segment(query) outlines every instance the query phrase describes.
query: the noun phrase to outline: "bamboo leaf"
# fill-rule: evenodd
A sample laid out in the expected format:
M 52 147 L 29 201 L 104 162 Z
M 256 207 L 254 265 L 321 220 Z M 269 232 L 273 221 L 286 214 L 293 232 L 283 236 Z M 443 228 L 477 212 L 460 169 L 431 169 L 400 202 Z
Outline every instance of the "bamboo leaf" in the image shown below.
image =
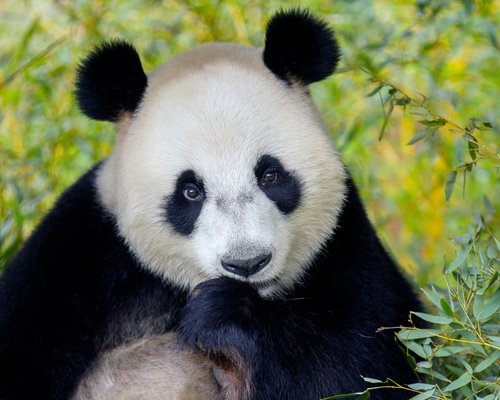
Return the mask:
M 426 131 L 422 131 L 413 136 L 406 144 L 408 145 L 412 145 L 420 141 L 429 137 L 432 133 L 433 132 L 429 133 L 429 131 L 425 130 Z
M 430 301 L 439 308 L 441 308 L 440 301 L 440 297 L 439 295 L 434 288 L 435 287 L 431 287 L 431 290 L 428 290 L 423 288 L 421 289 Z
M 366 377 L 362 377 L 364 381 L 371 383 L 385 383 L 382 381 L 377 379 Z
M 467 259 L 473 246 L 473 244 L 469 244 L 464 250 L 460 252 L 456 258 L 449 264 L 445 271 L 445 274 L 448 274 L 452 272 L 463 264 Z
M 471 382 L 471 375 L 467 372 L 465 372 L 457 379 L 453 381 L 442 390 L 445 392 L 452 392 L 459 388 L 464 386 Z
M 497 289 L 495 293 L 490 298 L 486 304 L 483 296 L 476 296 L 476 300 L 474 303 L 473 312 L 475 317 L 482 322 L 486 322 L 491 316 L 497 312 L 500 307 L 500 289 Z M 477 301 L 477 306 L 475 305 Z
M 378 141 L 382 140 L 385 133 L 385 130 L 389 121 L 391 115 L 394 109 L 394 103 L 392 100 L 389 105 L 389 108 L 385 116 L 383 124 L 379 134 Z
M 500 273 L 496 272 L 494 274 L 489 280 L 486 286 L 477 291 L 477 294 L 480 295 L 484 295 L 484 294 L 493 284 L 498 278 L 499 274 Z
M 376 88 L 366 95 L 366 97 L 371 97 L 379 92 L 385 85 L 384 83 L 380 83 Z
M 416 315 L 420 318 L 426 321 L 437 324 L 446 324 L 444 325 L 450 324 L 453 320 L 452 318 L 443 316 L 437 316 L 425 313 L 417 312 L 412 312 L 412 314 Z
M 474 372 L 477 373 L 484 371 L 486 369 L 500 358 L 500 351 L 496 350 L 496 351 L 492 352 L 486 359 L 482 361 L 474 368 Z
M 439 349 L 434 353 L 434 357 L 444 357 L 464 351 L 465 351 L 469 348 L 464 347 L 452 346 L 446 346 L 448 347 L 443 347 Z
M 426 358 L 426 354 L 425 351 L 422 346 L 415 342 L 411 341 L 406 341 L 402 340 L 402 343 L 411 351 L 417 355 L 422 358 Z
M 403 97 L 396 100 L 395 104 L 401 106 L 405 106 L 411 103 L 411 101 L 410 99 L 406 97 Z
M 442 381 L 446 382 L 450 382 L 450 381 L 447 377 L 440 373 L 434 370 L 427 368 L 419 368 L 418 367 L 417 372 L 428 375 L 436 379 L 442 380 Z
M 406 329 L 397 333 L 398 338 L 399 338 L 404 341 L 411 340 L 433 337 L 440 333 L 439 332 L 439 331 L 431 329 L 422 330 L 420 329 Z
M 411 398 L 410 400 L 424 400 L 428 399 L 432 397 L 435 391 L 434 389 L 428 391 L 418 394 L 418 395 Z
M 407 386 L 415 390 L 428 390 L 436 388 L 434 384 L 421 383 L 416 383 L 412 384 L 408 384 Z
M 442 310 L 449 316 L 452 317 L 454 317 L 454 313 L 452 308 L 445 299 L 442 298 L 440 302 Z
M 469 154 L 472 160 L 476 162 L 478 150 L 478 144 L 474 141 L 468 141 L 468 148 Z
M 449 175 L 446 182 L 445 187 L 445 195 L 446 201 L 449 201 L 452 195 L 457 176 L 457 172 L 456 171 L 452 171 Z
M 439 127 L 445 125 L 446 121 L 443 119 L 437 119 L 433 120 L 419 120 L 418 122 L 423 125 L 425 125 L 431 127 Z

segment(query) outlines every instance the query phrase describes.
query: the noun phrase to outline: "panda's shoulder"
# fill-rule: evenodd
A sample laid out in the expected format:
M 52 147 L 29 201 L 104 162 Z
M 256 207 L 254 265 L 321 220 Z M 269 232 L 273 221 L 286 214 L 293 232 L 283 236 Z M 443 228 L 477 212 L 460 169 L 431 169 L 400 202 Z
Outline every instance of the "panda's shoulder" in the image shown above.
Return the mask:
M 113 218 L 100 203 L 96 187 L 96 177 L 101 164 L 97 164 L 66 190 L 44 218 L 5 272 L 3 279 L 9 279 L 10 274 L 19 279 L 28 276 L 38 275 L 50 277 L 57 276 L 61 279 L 71 273 L 78 275 L 78 270 L 86 268 L 99 269 L 104 259 L 110 260 L 119 256 L 127 258 L 131 257 L 119 236 L 117 228 Z

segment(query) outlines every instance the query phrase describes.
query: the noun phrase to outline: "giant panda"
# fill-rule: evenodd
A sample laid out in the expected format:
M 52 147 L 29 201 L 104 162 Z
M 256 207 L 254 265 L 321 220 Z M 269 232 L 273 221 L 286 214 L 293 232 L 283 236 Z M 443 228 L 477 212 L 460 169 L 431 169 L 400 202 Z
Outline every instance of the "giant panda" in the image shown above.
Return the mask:
M 63 194 L 1 277 L 0 285 L 0 396 L 1 400 L 97 398 L 111 387 L 118 398 L 180 399 L 187 391 L 195 398 L 266 400 L 279 399 L 303 400 L 362 390 L 367 386 L 361 376 L 407 382 L 415 379 L 391 333 L 376 333 L 380 326 L 400 326 L 406 322 L 409 311 L 421 308 L 417 298 L 380 242 L 367 217 L 354 184 L 332 143 L 308 93 L 308 85 L 331 76 L 341 55 L 330 26 L 303 10 L 279 11 L 268 23 L 264 50 L 233 44 L 208 44 L 173 59 L 147 75 L 133 46 L 121 41 L 107 42 L 94 50 L 79 66 L 75 92 L 80 108 L 90 118 L 114 122 L 118 134 L 112 155 L 91 169 Z M 372 399 L 405 399 L 408 395 L 396 391 L 373 392 Z M 198 387 L 188 381 L 195 375 Z M 127 390 L 140 395 L 124 396 Z

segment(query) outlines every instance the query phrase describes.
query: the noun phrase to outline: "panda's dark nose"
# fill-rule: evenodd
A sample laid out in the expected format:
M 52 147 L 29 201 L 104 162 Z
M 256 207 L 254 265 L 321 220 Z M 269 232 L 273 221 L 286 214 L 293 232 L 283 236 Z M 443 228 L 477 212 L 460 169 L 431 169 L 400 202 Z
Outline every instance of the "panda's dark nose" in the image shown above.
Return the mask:
M 240 276 L 247 277 L 259 271 L 265 267 L 270 261 L 272 257 L 272 253 L 268 253 L 270 254 L 260 255 L 251 259 L 243 260 L 224 258 L 221 261 L 223 268 L 228 271 L 235 274 Z

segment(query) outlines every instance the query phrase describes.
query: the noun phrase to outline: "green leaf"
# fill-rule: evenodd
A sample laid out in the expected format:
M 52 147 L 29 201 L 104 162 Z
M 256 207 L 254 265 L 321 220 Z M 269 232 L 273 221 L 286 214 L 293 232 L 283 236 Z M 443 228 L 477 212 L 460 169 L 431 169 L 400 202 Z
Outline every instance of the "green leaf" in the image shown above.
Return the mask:
M 407 386 L 415 390 L 428 390 L 436 388 L 434 384 L 421 383 L 416 383 L 412 384 L 408 384 Z
M 476 296 L 473 307 L 473 315 L 480 321 L 485 322 L 492 316 L 497 312 L 500 307 L 500 289 L 497 289 L 495 293 L 490 297 L 487 303 L 484 302 L 484 296 L 480 295 Z
M 446 201 L 449 201 L 452 195 L 457 176 L 457 172 L 456 171 L 452 171 L 449 175 L 446 182 L 445 187 L 445 195 Z
M 357 400 L 365 400 L 369 398 L 371 397 L 369 396 L 371 396 L 369 391 L 366 391 L 358 397 L 357 396 Z
M 408 364 L 412 370 L 415 370 L 416 366 L 415 358 L 413 356 L 408 350 L 404 344 L 404 343 L 400 341 L 397 345 L 402 354 Z
M 442 380 L 442 381 L 446 382 L 450 382 L 450 381 L 447 377 L 440 373 L 431 369 L 427 368 L 421 368 L 417 369 L 417 372 L 428 375 L 436 379 Z
M 418 329 L 404 329 L 397 333 L 398 338 L 404 341 L 433 337 L 440 333 L 438 330 L 428 329 L 424 330 Z
M 421 361 L 417 363 L 417 367 L 420 369 L 430 369 L 432 367 L 432 363 L 429 361 Z
M 496 350 L 497 351 L 492 352 L 486 359 L 481 362 L 474 368 L 474 372 L 478 373 L 483 371 L 486 369 L 500 358 L 500 351 Z
M 496 336 L 488 335 L 487 338 L 491 343 L 492 344 L 497 345 L 495 346 L 500 345 L 500 336 Z
M 389 121 L 391 115 L 394 109 L 394 103 L 395 102 L 391 101 L 387 112 L 386 113 L 384 108 L 384 111 L 385 115 L 382 127 L 379 134 L 378 140 L 380 141 L 383 139 L 385 132 L 385 130 Z
M 37 32 L 40 28 L 39 18 L 35 18 L 28 27 L 24 33 L 20 41 L 16 46 L 16 50 L 9 59 L 10 65 L 15 65 L 24 57 L 26 57 L 26 54 L 29 54 L 29 44 Z
M 428 126 L 435 127 L 439 127 L 445 125 L 446 121 L 443 119 L 437 119 L 433 120 L 419 120 L 418 122 L 421 124 Z
M 422 288 L 421 289 L 430 301 L 440 309 L 441 308 L 440 303 L 440 297 L 439 295 L 433 286 L 431 286 L 431 290 L 429 290 Z
M 500 307 L 500 303 L 496 302 L 490 300 L 484 309 L 478 314 L 477 319 L 482 322 L 486 322 L 487 321 L 498 311 Z
M 476 142 L 472 141 L 468 141 L 468 148 L 469 154 L 472 160 L 475 161 L 477 158 L 478 149 L 478 145 Z
M 490 214 L 494 214 L 495 210 L 495 209 L 488 197 L 485 194 L 483 197 L 483 202 L 486 208 Z
M 470 172 L 471 168 L 472 170 L 472 165 L 468 165 L 466 169 L 463 170 L 463 175 L 462 192 L 462 197 L 465 198 L 465 194 L 467 178 L 467 172 Z
M 426 357 L 426 359 L 431 359 L 432 357 L 433 352 L 432 347 L 430 343 L 424 343 L 423 345 L 423 349 L 425 353 Z M 430 339 L 426 339 L 429 341 L 430 341 Z
M 482 121 L 480 122 L 479 122 L 478 126 L 477 126 L 479 130 L 486 130 L 491 129 L 493 128 L 493 124 L 490 122 L 486 121 Z
M 384 83 L 380 83 L 376 88 L 366 95 L 366 97 L 371 97 L 379 92 L 385 85 Z
M 493 284 L 498 278 L 499 274 L 498 272 L 494 272 L 496 273 L 491 277 L 486 286 L 482 288 L 477 291 L 477 295 L 484 295 L 484 294 Z
M 443 347 L 439 349 L 434 353 L 434 357 L 446 357 L 450 355 L 454 354 L 467 350 L 467 347 L 451 346 L 447 346 L 449 347 Z
M 465 368 L 468 373 L 471 374 L 473 373 L 473 369 L 472 368 L 468 362 L 462 359 L 460 359 L 461 362 Z
M 411 341 L 406 341 L 402 340 L 402 343 L 411 351 L 419 356 L 423 358 L 426 358 L 426 353 L 422 346 L 415 342 Z
M 448 316 L 453 317 L 454 317 L 454 313 L 451 307 L 446 300 L 442 298 L 440 301 L 441 308 Z
M 422 140 L 427 138 L 431 135 L 433 131 L 423 130 L 425 131 L 422 131 L 413 136 L 406 144 L 407 145 L 412 145 Z
M 457 268 L 461 266 L 466 260 L 469 255 L 471 250 L 473 246 L 472 242 L 470 245 L 469 245 L 457 255 L 457 256 L 449 265 L 445 270 L 445 274 L 448 274 L 452 272 Z
M 487 248 L 487 254 L 488 258 L 493 259 L 497 258 L 496 257 L 497 251 L 496 247 L 491 244 Z
M 418 395 L 411 398 L 410 400 L 424 400 L 428 399 L 432 397 L 435 391 L 434 389 L 428 391 L 418 394 Z
M 453 381 L 442 390 L 445 392 L 452 392 L 459 388 L 464 386 L 471 382 L 471 375 L 467 372 L 465 372 L 457 379 Z
M 413 314 L 426 321 L 437 324 L 442 324 L 446 325 L 450 324 L 453 320 L 452 318 L 443 316 L 437 316 L 425 313 L 417 312 L 410 312 Z
M 397 105 L 403 105 L 403 106 L 407 105 L 411 103 L 411 101 L 410 99 L 406 97 L 402 97 L 402 98 L 397 99 L 395 103 Z
M 367 377 L 363 377 L 362 375 L 363 380 L 370 383 L 384 383 L 383 381 L 376 379 Z
M 469 243 L 472 239 L 474 235 L 474 232 L 468 232 L 468 233 L 454 237 L 452 240 L 455 244 L 460 245 L 465 245 Z
M 488 38 L 492 46 L 496 49 L 500 49 L 500 46 L 497 39 L 496 35 L 496 31 L 494 27 L 493 26 L 489 26 L 491 27 L 488 27 L 487 32 Z

